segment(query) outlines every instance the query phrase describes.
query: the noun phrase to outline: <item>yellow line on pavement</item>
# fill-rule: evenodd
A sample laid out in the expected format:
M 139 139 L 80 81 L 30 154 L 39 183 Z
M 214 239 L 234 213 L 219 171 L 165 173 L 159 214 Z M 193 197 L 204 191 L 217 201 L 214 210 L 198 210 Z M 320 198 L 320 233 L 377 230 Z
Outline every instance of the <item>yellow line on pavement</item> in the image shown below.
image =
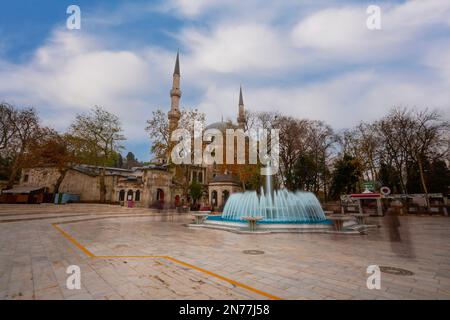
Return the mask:
M 254 288 L 244 284 L 228 278 L 222 276 L 207 270 L 193 265 L 174 258 L 169 256 L 164 257 L 169 260 L 190 268 L 197 270 L 212 276 L 220 279 L 236 286 L 243 288 L 271 299 L 277 300 L 281 300 L 281 298 L 270 294 L 260 290 Z
M 277 300 L 281 300 L 281 298 L 270 294 L 260 290 L 254 288 L 239 282 L 225 277 L 207 270 L 185 262 L 169 256 L 96 256 L 93 258 L 114 259 L 126 259 L 141 258 L 146 259 L 144 258 L 152 259 L 163 258 L 176 263 L 207 274 L 214 277 L 227 282 L 231 284 L 245 289 L 261 295 L 271 299 Z
M 450 291 L 448 291 L 444 289 L 441 288 L 438 290 L 444 293 L 449 296 L 450 296 Z
M 125 259 L 146 258 L 150 259 L 167 258 L 164 256 L 156 256 L 149 255 L 151 256 L 94 256 L 94 258 L 107 259 Z
M 143 256 L 97 256 L 92 253 L 61 228 L 55 223 L 51 225 L 56 229 L 67 239 L 71 242 L 82 251 L 91 258 L 102 259 L 156 259 L 160 258 L 168 260 L 178 264 L 201 272 L 217 278 L 238 287 L 240 287 L 263 296 L 272 299 L 277 300 L 281 300 L 282 298 L 273 295 L 228 278 L 207 270 L 188 263 L 169 256 L 159 256 L 155 255 Z
M 56 224 L 51 224 L 54 228 L 58 230 L 63 236 L 71 242 L 77 247 L 81 250 L 87 255 L 92 258 L 95 255 L 91 253 L 91 252 L 78 242 L 71 236 L 63 230 Z

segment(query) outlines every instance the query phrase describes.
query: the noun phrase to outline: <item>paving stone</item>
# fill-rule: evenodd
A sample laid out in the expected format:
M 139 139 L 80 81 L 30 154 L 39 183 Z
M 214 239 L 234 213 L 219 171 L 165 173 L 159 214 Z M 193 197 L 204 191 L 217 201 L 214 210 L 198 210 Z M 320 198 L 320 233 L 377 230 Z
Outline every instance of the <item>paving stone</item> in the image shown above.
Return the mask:
M 287 299 L 450 299 L 450 218 L 399 216 L 400 226 L 398 230 L 400 241 L 391 242 L 388 229 L 383 218 L 371 218 L 382 227 L 370 230 L 367 235 L 353 236 L 326 234 L 296 234 L 240 235 L 219 230 L 186 228 L 185 224 L 190 218 L 179 216 L 169 220 L 150 210 L 129 211 L 117 206 L 85 205 L 55 206 L 0 205 L 0 222 L 15 215 L 23 221 L 11 223 L 0 223 L 0 299 L 228 299 L 268 299 L 258 291 Z M 381 290 L 369 290 L 366 286 L 368 265 L 402 267 L 414 272 L 414 276 L 401 276 L 382 273 Z M 68 290 L 66 286 L 68 265 L 78 265 L 81 269 L 82 290 Z M 58 221 L 60 228 L 88 250 L 98 256 L 107 255 L 116 257 L 108 259 L 89 257 L 50 224 Z M 163 258 L 121 258 L 116 256 L 167 256 L 178 259 L 181 263 Z M 249 249 L 266 251 L 263 255 L 256 256 L 246 255 L 242 252 Z M 235 283 L 251 286 L 254 290 L 241 287 Z M 38 216 L 52 219 L 28 220 Z M 232 283 L 225 281 L 222 277 L 230 279 Z

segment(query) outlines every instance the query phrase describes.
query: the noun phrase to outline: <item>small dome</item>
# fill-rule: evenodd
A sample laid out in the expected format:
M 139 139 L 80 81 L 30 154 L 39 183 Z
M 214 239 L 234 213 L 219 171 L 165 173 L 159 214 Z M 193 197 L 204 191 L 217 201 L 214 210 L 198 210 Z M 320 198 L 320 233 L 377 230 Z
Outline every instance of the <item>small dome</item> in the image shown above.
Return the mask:
M 219 174 L 214 177 L 211 182 L 214 183 L 222 183 L 227 182 L 239 184 L 239 178 L 230 174 Z
M 213 129 L 217 129 L 221 131 L 225 131 L 227 129 L 235 129 L 236 127 L 235 125 L 230 122 L 216 122 L 211 124 L 207 126 L 206 126 L 205 130 Z

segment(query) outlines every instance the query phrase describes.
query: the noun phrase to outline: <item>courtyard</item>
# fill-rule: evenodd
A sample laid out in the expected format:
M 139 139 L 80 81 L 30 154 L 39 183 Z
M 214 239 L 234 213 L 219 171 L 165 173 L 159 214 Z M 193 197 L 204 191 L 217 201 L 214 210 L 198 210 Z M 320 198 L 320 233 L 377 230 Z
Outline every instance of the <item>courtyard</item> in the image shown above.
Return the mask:
M 227 300 L 246 299 L 450 299 L 450 218 L 435 216 L 401 216 L 395 221 L 388 217 L 370 218 L 370 222 L 380 226 L 360 235 L 283 233 L 275 234 L 237 234 L 220 230 L 186 227 L 193 216 L 157 212 L 149 209 L 129 209 L 118 206 L 78 204 L 63 205 L 0 205 L 0 299 L 223 299 Z M 381 273 L 381 289 L 368 290 L 366 283 L 368 276 L 366 270 L 369 265 L 400 268 L 413 272 L 408 275 Z M 67 269 L 71 265 L 78 265 L 81 271 L 81 289 L 69 290 L 66 285 Z

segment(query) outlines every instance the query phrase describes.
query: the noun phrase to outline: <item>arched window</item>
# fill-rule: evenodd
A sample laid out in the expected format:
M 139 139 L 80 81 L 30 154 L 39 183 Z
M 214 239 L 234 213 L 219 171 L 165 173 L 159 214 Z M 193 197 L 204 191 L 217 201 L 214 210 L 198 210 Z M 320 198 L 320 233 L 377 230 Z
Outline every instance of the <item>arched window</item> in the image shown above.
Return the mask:
M 227 201 L 229 197 L 229 193 L 230 194 L 228 190 L 224 190 L 222 193 L 222 203 L 224 207 L 225 205 L 225 204 Z
M 211 204 L 214 206 L 218 205 L 217 204 L 217 191 L 213 190 L 215 191 L 212 191 L 211 196 Z
M 140 201 L 140 190 L 137 190 L 135 193 L 135 201 Z
M 133 191 L 131 190 L 129 190 L 127 194 L 127 201 L 129 201 L 133 200 Z
M 163 202 L 164 202 L 164 191 L 161 189 L 157 189 L 157 195 L 156 197 L 158 201 Z
M 202 172 L 199 172 L 198 175 L 198 181 L 199 183 L 203 183 L 203 176 Z
M 120 190 L 119 195 L 119 201 L 124 201 L 125 199 L 125 190 Z

